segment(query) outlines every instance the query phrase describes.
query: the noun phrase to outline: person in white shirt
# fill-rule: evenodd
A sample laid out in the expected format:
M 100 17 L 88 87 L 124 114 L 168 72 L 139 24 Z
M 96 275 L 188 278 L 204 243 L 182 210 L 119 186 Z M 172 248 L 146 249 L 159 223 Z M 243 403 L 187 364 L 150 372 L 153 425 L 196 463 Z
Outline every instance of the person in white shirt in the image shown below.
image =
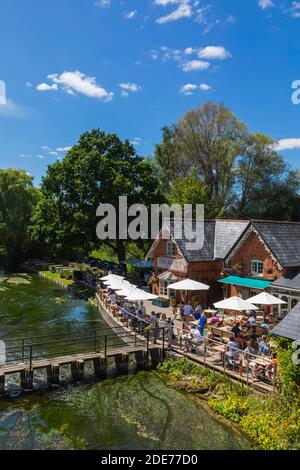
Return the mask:
M 116 295 L 113 291 L 109 296 L 109 299 L 112 304 L 115 304 L 116 302 Z

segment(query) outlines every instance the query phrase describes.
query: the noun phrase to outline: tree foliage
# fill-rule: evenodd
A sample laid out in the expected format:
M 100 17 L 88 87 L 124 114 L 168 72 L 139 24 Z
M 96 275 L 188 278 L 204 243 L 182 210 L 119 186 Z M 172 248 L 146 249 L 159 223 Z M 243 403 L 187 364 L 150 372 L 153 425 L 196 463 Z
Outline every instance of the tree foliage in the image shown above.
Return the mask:
M 211 103 L 207 103 L 202 106 L 189 112 L 176 124 L 169 128 L 163 128 L 162 143 L 156 146 L 155 161 L 159 169 L 161 180 L 167 194 L 172 191 L 173 184 L 177 185 L 177 181 L 195 175 L 198 180 L 206 189 L 207 196 L 212 203 L 208 211 L 209 215 L 221 216 L 257 218 L 261 217 L 270 218 L 297 218 L 300 212 L 300 208 L 298 192 L 300 187 L 300 176 L 298 171 L 292 171 L 281 156 L 275 150 L 275 142 L 269 137 L 260 133 L 250 133 L 245 124 L 240 121 L 223 105 L 218 105 Z M 211 215 L 211 207 L 215 209 Z
M 15 262 L 21 259 L 31 250 L 31 240 L 29 230 L 33 209 L 38 199 L 38 191 L 33 185 L 33 178 L 24 171 L 15 169 L 7 169 L 5 170 L 0 170 L 0 243 L 4 248 L 6 254 L 10 262 Z
M 34 216 L 33 236 L 37 240 L 44 240 L 53 253 L 63 253 L 68 256 L 76 255 L 81 256 L 88 254 L 93 249 L 99 247 L 100 242 L 96 236 L 96 226 L 98 221 L 96 217 L 96 210 L 100 203 L 112 203 L 118 210 L 119 196 L 126 195 L 128 199 L 128 204 L 141 203 L 148 205 L 159 200 L 158 184 L 151 163 L 136 155 L 134 148 L 126 139 L 123 143 L 116 134 L 108 134 L 96 129 L 82 135 L 77 143 L 68 153 L 64 159 L 49 166 L 46 175 L 42 181 L 41 189 L 42 197 L 36 209 Z M 125 246 L 122 240 L 117 240 L 114 246 L 120 260 L 125 258 Z

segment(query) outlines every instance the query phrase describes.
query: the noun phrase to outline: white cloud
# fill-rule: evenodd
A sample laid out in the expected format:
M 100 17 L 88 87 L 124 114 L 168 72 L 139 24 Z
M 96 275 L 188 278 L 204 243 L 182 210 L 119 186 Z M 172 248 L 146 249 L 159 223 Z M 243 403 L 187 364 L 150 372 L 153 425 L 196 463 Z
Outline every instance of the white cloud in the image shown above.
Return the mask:
M 52 156 L 57 156 L 60 154 L 56 151 L 49 151 L 48 154 Z
M 141 89 L 141 88 L 138 84 L 134 83 L 128 83 L 130 82 L 124 83 L 120 83 L 119 86 L 121 89 L 121 96 L 124 97 L 128 97 L 129 95 L 129 93 L 135 93 L 140 91 Z
M 71 150 L 72 147 L 59 147 L 55 149 L 57 153 L 58 152 L 69 152 L 67 151 Z
M 44 83 L 37 86 L 38 91 L 55 90 L 60 89 L 73 96 L 77 93 L 81 94 L 88 97 L 93 98 L 99 99 L 103 101 L 112 101 L 114 94 L 108 91 L 96 83 L 96 77 L 90 77 L 79 71 L 64 71 L 61 75 L 57 74 L 51 74 L 47 77 L 52 83 L 51 85 Z
M 37 158 L 40 159 L 44 159 L 45 158 L 44 155 L 37 155 Z
M 134 146 L 141 145 L 142 141 L 143 140 L 139 137 L 134 137 L 132 141 L 131 142 L 130 141 L 131 145 L 136 145 Z
M 214 59 L 223 60 L 228 58 L 232 56 L 231 55 L 223 46 L 207 46 L 203 48 L 198 52 L 198 57 L 201 59 Z
M 176 21 L 182 18 L 190 18 L 193 14 L 193 12 L 191 6 L 187 3 L 180 3 L 177 9 L 170 13 L 157 19 L 156 22 L 159 24 L 165 24 L 171 22 Z
M 207 91 L 211 90 L 211 86 L 207 85 L 209 84 L 203 83 L 199 85 L 199 87 L 201 91 Z
M 188 47 L 184 50 L 184 54 L 186 55 L 190 55 L 194 53 L 194 49 L 192 47 Z
M 32 87 L 32 83 L 28 81 L 26 82 L 25 83 L 25 87 L 28 88 Z
M 5 104 L 0 104 L 0 117 L 7 117 L 19 119 L 26 119 L 31 117 L 35 114 L 33 110 L 24 106 L 21 104 L 16 103 L 12 100 L 7 98 Z
M 189 3 L 190 0 L 154 0 L 154 5 L 165 6 L 172 4 Z
M 193 95 L 194 91 L 198 88 L 197 85 L 190 83 L 188 83 L 184 85 L 180 88 L 180 93 L 184 95 L 184 96 L 188 96 Z
M 181 67 L 184 72 L 199 71 L 207 70 L 209 68 L 210 64 L 209 62 L 201 60 L 193 60 L 185 62 L 184 62 Z
M 107 8 L 110 7 L 111 3 L 111 1 L 109 0 L 96 0 L 95 5 L 95 6 L 103 8 Z
M 288 14 L 294 18 L 299 18 L 300 16 L 300 2 L 298 1 L 293 1 L 292 3 L 292 7 L 286 10 L 285 11 L 286 14 Z
M 126 13 L 124 14 L 126 15 L 124 15 L 126 19 L 134 19 L 132 18 L 136 17 L 137 13 L 137 10 L 132 10 L 134 11 L 130 11 Z
M 54 90 L 58 90 L 58 86 L 59 85 L 55 84 L 50 85 L 46 83 L 42 83 L 36 86 L 36 90 L 41 92 Z
M 263 9 L 263 10 L 274 7 L 274 4 L 272 0 L 259 0 L 258 5 L 259 3 L 259 7 Z
M 278 141 L 277 142 L 274 147 L 274 149 L 277 151 L 290 150 L 296 149 L 300 149 L 300 138 L 285 138 L 287 139 L 282 139 Z

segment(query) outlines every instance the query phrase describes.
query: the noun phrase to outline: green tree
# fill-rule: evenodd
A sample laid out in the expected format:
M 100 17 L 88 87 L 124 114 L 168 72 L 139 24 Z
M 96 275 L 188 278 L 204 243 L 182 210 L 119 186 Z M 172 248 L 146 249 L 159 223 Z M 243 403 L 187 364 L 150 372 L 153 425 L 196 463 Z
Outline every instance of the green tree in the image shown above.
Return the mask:
M 176 178 L 171 182 L 171 186 L 166 196 L 167 201 L 170 205 L 174 204 L 178 204 L 182 206 L 186 204 L 192 204 L 194 209 L 193 210 L 193 215 L 195 218 L 195 208 L 197 204 L 205 204 L 205 217 L 214 217 L 216 214 L 216 209 L 213 205 L 212 201 L 208 198 L 207 189 L 204 183 L 196 176 L 195 172 L 189 175 L 182 178 Z
M 128 199 L 128 204 L 141 203 L 148 205 L 161 200 L 159 192 L 157 179 L 153 170 L 151 163 L 136 155 L 134 148 L 127 140 L 121 141 L 117 135 L 105 133 L 96 129 L 82 135 L 77 143 L 68 153 L 64 159 L 49 166 L 46 175 L 43 179 L 41 187 L 42 198 L 35 211 L 32 233 L 35 240 L 44 240 L 53 254 L 60 254 L 70 257 L 76 256 L 83 257 L 99 247 L 100 243 L 96 236 L 96 226 L 99 221 L 96 217 L 96 210 L 100 203 L 111 203 L 118 209 L 119 196 L 126 195 Z M 120 261 L 126 257 L 124 241 L 117 239 L 115 243 L 107 242 L 115 249 Z
M 299 219 L 300 211 L 299 191 L 300 187 L 300 173 L 291 170 L 282 157 L 275 150 L 275 141 L 262 133 L 250 133 L 245 124 L 240 122 L 225 105 L 206 103 L 200 107 L 190 111 L 177 123 L 171 127 L 163 129 L 162 143 L 157 146 L 155 152 L 155 163 L 158 169 L 162 186 L 168 200 L 188 200 L 191 204 L 195 199 L 193 192 L 185 188 L 183 182 L 190 183 L 189 179 L 192 175 L 206 191 L 206 212 L 208 216 L 255 218 Z M 178 196 L 181 191 L 185 196 Z M 203 198 L 199 195 L 196 200 Z
M 38 191 L 33 185 L 33 178 L 24 171 L 15 169 L 0 170 L 0 243 L 3 247 L 10 262 L 13 263 L 20 261 L 29 252 L 32 247 L 29 230 L 30 223 L 34 207 L 38 199 Z

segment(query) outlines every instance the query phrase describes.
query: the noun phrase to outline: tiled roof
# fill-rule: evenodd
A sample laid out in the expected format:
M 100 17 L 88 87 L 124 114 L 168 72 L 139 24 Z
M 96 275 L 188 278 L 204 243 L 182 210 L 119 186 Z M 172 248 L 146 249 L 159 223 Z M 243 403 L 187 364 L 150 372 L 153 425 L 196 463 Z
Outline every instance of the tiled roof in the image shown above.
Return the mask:
M 282 267 L 300 267 L 300 223 L 280 222 L 267 222 L 253 221 L 253 226 L 257 231 L 269 249 L 273 254 Z
M 272 283 L 271 287 L 281 287 L 289 289 L 293 289 L 300 290 L 300 271 L 298 270 L 292 270 L 276 280 Z
M 179 248 L 187 262 L 209 261 L 213 261 L 217 259 L 224 259 L 229 251 L 241 236 L 249 224 L 247 221 L 222 220 L 206 220 L 204 223 L 204 243 L 202 249 L 192 250 L 188 247 L 193 234 L 189 237 L 187 232 L 182 239 L 178 239 L 175 237 L 173 224 L 171 224 L 171 232 L 174 237 Z M 196 222 L 192 221 L 192 231 L 194 232 L 196 228 Z
M 300 340 L 300 303 L 298 303 L 285 317 L 272 331 L 273 336 L 274 335 L 293 340 Z

